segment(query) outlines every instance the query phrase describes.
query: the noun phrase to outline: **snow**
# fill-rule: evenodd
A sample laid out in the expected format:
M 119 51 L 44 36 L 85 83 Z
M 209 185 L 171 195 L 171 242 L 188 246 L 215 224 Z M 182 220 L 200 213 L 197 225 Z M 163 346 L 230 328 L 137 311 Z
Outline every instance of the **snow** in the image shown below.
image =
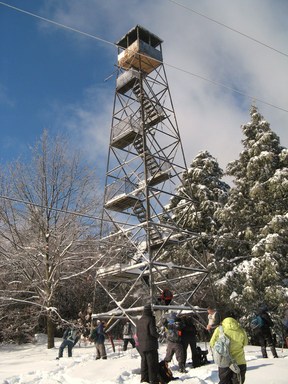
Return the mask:
M 56 339 L 55 349 L 47 349 L 45 337 L 38 337 L 37 343 L 21 345 L 0 345 L 0 384 L 7 384 L 93 384 L 136 384 L 140 383 L 140 357 L 137 351 L 129 346 L 127 352 L 122 352 L 121 341 L 116 341 L 116 349 L 114 353 L 109 342 L 107 342 L 107 360 L 95 360 L 95 348 L 93 344 L 81 345 L 76 345 L 73 350 L 73 357 L 68 358 L 66 349 L 62 359 L 56 360 L 61 339 Z M 245 384 L 287 384 L 288 368 L 288 349 L 277 348 L 279 359 L 273 359 L 268 347 L 268 359 L 262 359 L 259 346 L 247 346 L 245 350 L 247 362 L 247 371 Z M 177 372 L 178 366 L 175 357 L 169 365 L 176 377 L 180 377 L 172 383 L 178 384 L 182 383 L 193 384 L 207 384 L 218 383 L 217 367 L 213 362 L 209 351 L 208 358 L 209 364 L 195 369 L 187 367 L 187 373 L 181 373 Z M 159 359 L 164 357 L 166 348 L 165 344 L 161 344 L 159 350 Z M 202 342 L 197 344 L 204 350 L 208 347 L 206 343 Z M 191 359 L 191 353 L 188 349 L 188 363 Z

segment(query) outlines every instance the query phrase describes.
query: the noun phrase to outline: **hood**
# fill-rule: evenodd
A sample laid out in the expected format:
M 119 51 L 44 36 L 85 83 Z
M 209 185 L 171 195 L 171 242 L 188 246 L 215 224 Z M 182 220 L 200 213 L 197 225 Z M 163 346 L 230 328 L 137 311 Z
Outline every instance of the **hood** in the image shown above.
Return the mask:
M 231 317 L 229 317 L 225 318 L 222 322 L 223 328 L 225 329 L 238 330 L 239 328 L 239 323 L 235 319 Z

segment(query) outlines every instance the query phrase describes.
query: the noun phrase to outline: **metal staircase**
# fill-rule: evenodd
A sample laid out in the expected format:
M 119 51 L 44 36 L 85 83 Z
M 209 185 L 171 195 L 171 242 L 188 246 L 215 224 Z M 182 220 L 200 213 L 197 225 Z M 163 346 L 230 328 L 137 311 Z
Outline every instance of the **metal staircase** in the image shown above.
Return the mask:
M 142 88 L 141 90 L 141 84 L 138 80 L 134 85 L 133 88 L 133 92 L 137 98 L 137 100 L 141 103 L 142 103 L 144 111 L 144 118 L 146 122 L 146 127 L 149 126 L 153 126 L 164 119 L 166 117 L 165 116 L 161 107 L 155 96 L 154 97 L 155 100 L 153 105 L 153 102 L 148 96 Z

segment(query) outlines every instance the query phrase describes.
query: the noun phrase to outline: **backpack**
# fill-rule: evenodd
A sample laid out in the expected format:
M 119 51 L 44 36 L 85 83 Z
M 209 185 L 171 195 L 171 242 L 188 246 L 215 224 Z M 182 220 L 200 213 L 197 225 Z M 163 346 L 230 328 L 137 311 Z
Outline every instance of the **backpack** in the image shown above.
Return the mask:
M 176 318 L 176 322 L 174 319 L 169 319 L 171 320 L 168 320 L 166 336 L 167 340 L 173 342 L 179 343 L 181 342 L 182 330 L 181 324 Z
M 213 356 L 214 362 L 219 366 L 217 367 L 225 368 L 230 366 L 231 364 L 230 348 L 230 340 L 226 334 L 224 333 L 223 328 L 222 326 L 219 326 L 219 332 L 220 330 L 219 336 L 213 347 Z
M 197 362 L 198 362 L 200 366 L 204 365 L 209 363 L 208 358 L 207 360 L 208 350 L 205 350 L 203 351 L 200 346 L 197 346 L 196 349 Z
M 66 330 L 63 336 L 63 338 L 71 342 L 73 342 L 74 346 L 77 343 L 80 337 L 80 333 L 78 329 L 72 328 Z
M 252 319 L 250 323 L 250 326 L 252 330 L 257 330 L 264 326 L 264 322 L 263 318 L 259 315 L 255 315 Z
M 74 340 L 73 337 L 73 330 L 69 328 L 70 329 L 67 329 L 63 336 L 64 338 L 64 339 L 72 341 Z

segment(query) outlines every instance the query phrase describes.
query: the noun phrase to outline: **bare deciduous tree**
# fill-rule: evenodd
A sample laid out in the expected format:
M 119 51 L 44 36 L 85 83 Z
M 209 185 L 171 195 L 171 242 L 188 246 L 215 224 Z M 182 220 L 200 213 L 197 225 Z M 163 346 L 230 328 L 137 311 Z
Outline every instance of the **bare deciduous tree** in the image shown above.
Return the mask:
M 98 219 L 101 208 L 100 194 L 97 190 L 97 182 L 95 171 L 83 164 L 79 155 L 71 152 L 67 142 L 63 137 L 58 136 L 51 140 L 45 130 L 41 138 L 32 149 L 32 160 L 27 163 L 17 161 L 7 168 L 7 172 L 3 175 L 2 192 L 0 208 L 0 304 L 2 308 L 20 303 L 24 306 L 33 307 L 33 316 L 46 317 L 48 340 L 48 348 L 52 348 L 54 344 L 54 333 L 55 319 L 60 316 L 57 306 L 57 293 L 66 280 L 70 280 L 72 285 L 78 275 L 89 274 L 97 261 L 96 246 L 100 224 Z

